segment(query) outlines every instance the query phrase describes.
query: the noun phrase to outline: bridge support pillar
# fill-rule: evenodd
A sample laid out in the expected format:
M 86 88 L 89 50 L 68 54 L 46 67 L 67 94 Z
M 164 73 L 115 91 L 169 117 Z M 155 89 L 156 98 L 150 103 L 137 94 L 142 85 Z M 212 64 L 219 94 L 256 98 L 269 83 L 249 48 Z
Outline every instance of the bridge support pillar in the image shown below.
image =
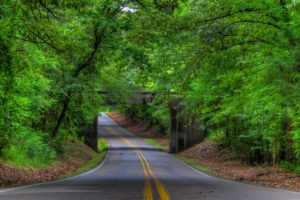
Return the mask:
M 199 119 L 195 116 L 196 115 L 190 114 L 188 115 L 184 113 L 184 111 L 186 107 L 183 105 L 181 103 L 183 99 L 174 99 L 169 103 L 170 123 L 170 136 L 169 149 L 171 153 L 177 153 L 188 148 L 194 144 L 200 142 L 202 138 L 206 135 L 206 131 L 200 128 L 203 123 L 197 120 Z

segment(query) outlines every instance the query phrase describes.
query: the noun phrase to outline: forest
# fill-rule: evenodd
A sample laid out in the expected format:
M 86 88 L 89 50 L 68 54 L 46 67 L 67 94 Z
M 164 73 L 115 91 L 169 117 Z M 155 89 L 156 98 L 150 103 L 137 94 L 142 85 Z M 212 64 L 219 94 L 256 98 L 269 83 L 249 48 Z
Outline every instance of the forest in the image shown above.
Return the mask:
M 0 0 L 0 159 L 33 166 L 40 163 L 49 164 L 64 153 L 63 145 L 67 140 L 78 138 L 99 112 L 109 108 L 98 91 L 109 91 L 119 109 L 125 112 L 132 109 L 127 103 L 130 96 L 134 91 L 149 91 L 157 93 L 155 101 L 145 109 L 135 108 L 143 120 L 152 120 L 164 127 L 166 135 L 169 126 L 168 103 L 174 93 L 179 97 L 184 97 L 183 103 L 186 107 L 186 114 L 193 113 L 204 122 L 203 127 L 219 145 L 241 155 L 250 162 L 257 162 L 270 164 L 287 163 L 293 165 L 300 165 L 300 17 L 300 2 L 296 0 L 62 0 Z

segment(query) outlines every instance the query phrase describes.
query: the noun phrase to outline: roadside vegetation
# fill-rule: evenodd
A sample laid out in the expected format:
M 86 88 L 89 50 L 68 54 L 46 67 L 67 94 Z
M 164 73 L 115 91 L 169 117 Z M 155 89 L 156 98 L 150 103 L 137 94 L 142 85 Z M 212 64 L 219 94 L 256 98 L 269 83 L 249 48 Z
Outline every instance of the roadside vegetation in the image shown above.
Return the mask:
M 108 144 L 105 139 L 101 138 L 99 138 L 97 144 L 99 154 L 100 153 L 105 152 L 108 148 Z
M 71 174 L 74 175 L 75 175 L 83 173 L 88 171 L 94 168 L 102 162 L 107 154 L 107 150 L 108 146 L 107 142 L 103 139 L 101 138 L 99 138 L 97 142 L 97 146 L 98 148 L 97 152 L 93 152 L 89 161 L 88 161 L 83 165 L 79 167 L 76 171 Z
M 73 141 L 69 140 L 64 146 L 64 155 L 55 161 L 57 162 L 50 165 L 33 165 L 23 162 L 28 165 L 20 165 L 13 162 L 2 161 L 0 167 L 0 187 L 7 187 L 32 184 L 50 181 L 72 176 L 88 171 L 96 167 L 102 162 L 105 157 L 107 152 L 103 149 L 97 152 L 85 145 L 80 141 Z M 106 145 L 106 141 L 102 141 L 102 145 Z
M 160 139 L 152 138 L 144 138 L 144 141 L 163 150 L 167 152 L 168 152 L 169 148 L 169 144 L 167 143 L 163 143 L 158 140 Z
M 183 161 L 183 162 L 197 170 L 198 170 L 207 174 L 211 174 L 211 176 L 214 172 L 210 171 L 212 170 L 210 169 L 206 166 L 205 166 L 199 162 L 197 162 L 197 160 L 189 158 L 185 156 L 179 155 L 175 155 L 175 157 Z

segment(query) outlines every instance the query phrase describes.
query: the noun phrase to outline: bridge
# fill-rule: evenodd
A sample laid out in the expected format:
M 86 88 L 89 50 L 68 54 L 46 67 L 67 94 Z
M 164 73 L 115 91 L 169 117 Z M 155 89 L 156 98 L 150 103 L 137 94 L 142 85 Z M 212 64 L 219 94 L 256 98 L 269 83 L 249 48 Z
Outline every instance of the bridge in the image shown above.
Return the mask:
M 177 153 L 188 148 L 194 144 L 200 142 L 207 133 L 207 131 L 200 128 L 203 122 L 199 121 L 198 117 L 194 115 L 187 115 L 183 113 L 186 107 L 182 103 L 183 98 L 177 98 L 175 93 L 170 93 L 174 98 L 169 102 L 170 127 L 169 133 L 170 141 L 169 148 L 171 153 Z M 143 106 L 147 107 L 149 103 L 150 103 L 154 100 L 157 93 L 155 92 L 138 91 L 133 93 L 133 95 L 129 98 L 128 105 L 136 105 Z M 112 94 L 107 91 L 100 91 L 99 93 L 103 98 L 107 105 L 117 105 L 111 99 Z M 135 117 L 134 112 L 130 112 L 134 114 L 130 117 Z

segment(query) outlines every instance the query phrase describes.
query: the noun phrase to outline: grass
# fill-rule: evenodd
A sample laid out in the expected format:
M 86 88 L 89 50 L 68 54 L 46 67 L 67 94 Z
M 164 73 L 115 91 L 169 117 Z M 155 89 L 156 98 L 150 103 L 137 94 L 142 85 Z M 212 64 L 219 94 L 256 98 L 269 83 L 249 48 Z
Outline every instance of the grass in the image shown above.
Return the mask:
M 176 154 L 173 155 L 178 159 L 182 160 L 184 162 L 188 165 L 196 169 L 205 173 L 212 174 L 214 174 L 208 168 L 200 164 L 197 160 L 189 158 Z M 167 151 L 169 147 L 168 145 L 164 145 L 159 143 L 156 139 L 150 138 L 144 138 L 144 141 L 165 151 Z
M 106 141 L 104 139 L 100 138 L 99 137 L 97 145 L 98 149 L 97 147 L 98 151 L 99 152 L 106 151 L 108 147 L 108 145 Z
M 169 146 L 167 145 L 160 144 L 156 139 L 150 138 L 144 138 L 144 141 L 152 145 L 161 149 L 165 151 L 168 151 Z
M 211 174 L 213 174 L 211 170 L 210 170 L 205 166 L 202 165 L 197 161 L 193 159 L 189 158 L 179 155 L 175 155 L 175 157 L 181 160 L 187 164 L 188 165 L 196 169 L 205 173 L 213 175 Z
M 91 159 L 85 164 L 77 169 L 72 175 L 77 175 L 88 171 L 92 169 L 102 162 L 106 155 L 106 151 L 102 151 L 104 152 L 96 153 L 95 153 Z
M 105 157 L 107 153 L 108 144 L 107 143 L 104 139 L 99 138 L 97 143 L 98 151 L 98 152 L 93 154 L 91 159 L 85 164 L 77 169 L 72 175 L 77 175 L 88 171 L 92 169 L 98 165 L 98 164 L 102 162 Z
M 188 165 L 196 169 L 205 173 L 213 175 L 213 172 L 206 167 L 200 164 L 197 160 L 189 158 L 176 154 L 173 155 L 178 159 L 182 160 L 184 162 Z M 164 145 L 159 143 L 156 139 L 150 138 L 144 138 L 144 141 L 165 151 L 167 151 L 169 147 L 167 146 L 169 145 Z

